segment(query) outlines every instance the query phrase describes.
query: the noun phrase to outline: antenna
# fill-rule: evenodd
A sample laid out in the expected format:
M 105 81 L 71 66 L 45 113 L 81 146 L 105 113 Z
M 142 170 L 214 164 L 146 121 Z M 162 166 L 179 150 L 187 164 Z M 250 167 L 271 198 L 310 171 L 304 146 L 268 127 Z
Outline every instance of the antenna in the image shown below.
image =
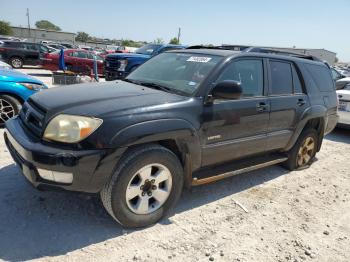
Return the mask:
M 180 42 L 181 30 L 180 26 L 178 30 L 178 35 L 177 40 L 179 44 Z
M 26 16 L 27 16 L 28 27 L 29 33 L 29 37 L 31 37 L 31 32 L 30 23 L 30 19 L 29 8 L 27 8 Z

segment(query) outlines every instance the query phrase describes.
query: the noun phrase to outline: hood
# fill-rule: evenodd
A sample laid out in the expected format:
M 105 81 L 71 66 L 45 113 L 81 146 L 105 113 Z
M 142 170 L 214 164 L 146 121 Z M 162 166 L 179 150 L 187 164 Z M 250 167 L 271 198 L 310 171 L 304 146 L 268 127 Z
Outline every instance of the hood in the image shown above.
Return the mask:
M 114 53 L 113 54 L 109 54 L 105 57 L 108 59 L 109 58 L 119 59 L 132 58 L 139 58 L 148 59 L 152 56 L 150 55 L 141 54 L 133 53 Z
M 7 82 L 23 82 L 32 83 L 43 84 L 41 81 L 33 77 L 15 70 L 1 69 L 0 70 L 0 81 Z
M 122 114 L 132 114 L 144 110 L 145 107 L 181 101 L 185 99 L 185 97 L 145 87 L 122 81 L 113 81 L 109 82 L 82 84 L 52 88 L 31 96 L 31 100 L 44 109 L 47 113 L 47 119 L 55 115 L 63 113 L 66 114 L 92 116 L 104 118 L 111 115 Z

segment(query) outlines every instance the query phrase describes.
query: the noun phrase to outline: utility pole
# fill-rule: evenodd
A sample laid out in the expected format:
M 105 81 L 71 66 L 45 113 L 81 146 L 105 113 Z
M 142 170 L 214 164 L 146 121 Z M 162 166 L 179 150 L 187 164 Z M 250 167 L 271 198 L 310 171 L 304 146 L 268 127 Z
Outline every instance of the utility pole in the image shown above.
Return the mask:
M 178 30 L 178 35 L 177 40 L 179 44 L 180 42 L 181 30 L 180 26 Z
M 29 29 L 28 33 L 29 31 L 29 37 L 31 37 L 30 21 L 30 19 L 29 8 L 27 8 L 27 13 L 26 13 L 28 25 L 28 31 Z

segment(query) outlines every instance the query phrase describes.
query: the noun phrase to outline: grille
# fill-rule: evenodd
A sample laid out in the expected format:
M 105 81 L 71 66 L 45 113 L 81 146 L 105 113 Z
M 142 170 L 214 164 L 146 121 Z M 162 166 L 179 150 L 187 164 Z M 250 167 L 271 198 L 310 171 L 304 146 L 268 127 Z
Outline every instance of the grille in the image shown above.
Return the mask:
M 118 59 L 112 58 L 106 58 L 105 63 L 106 68 L 114 69 L 118 69 L 120 65 L 120 61 Z
M 46 112 L 37 105 L 36 105 L 30 98 L 23 106 L 21 111 L 19 115 L 21 120 L 26 127 L 35 135 L 40 138 L 43 134 L 44 120 Z

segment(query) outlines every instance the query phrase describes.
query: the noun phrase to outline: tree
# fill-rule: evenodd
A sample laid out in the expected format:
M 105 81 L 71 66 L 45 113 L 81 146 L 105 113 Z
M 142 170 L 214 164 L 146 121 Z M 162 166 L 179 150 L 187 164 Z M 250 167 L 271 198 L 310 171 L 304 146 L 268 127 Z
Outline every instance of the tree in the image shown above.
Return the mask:
M 57 31 L 61 31 L 61 28 L 59 27 L 47 20 L 40 20 L 35 23 L 35 26 L 39 29 L 52 30 Z
M 158 38 L 154 40 L 153 43 L 158 44 L 164 44 L 164 42 L 162 38 Z
M 180 43 L 177 37 L 172 38 L 169 42 L 169 44 L 172 44 L 179 45 Z
M 12 35 L 13 33 L 12 29 L 9 22 L 8 22 L 1 20 L 0 21 L 0 35 Z
M 76 41 L 85 42 L 86 42 L 91 38 L 88 33 L 82 32 L 77 32 L 77 35 L 75 39 Z
M 122 39 L 121 44 L 121 46 L 136 47 L 141 47 L 139 46 L 143 45 L 138 42 L 133 41 L 135 40 Z

